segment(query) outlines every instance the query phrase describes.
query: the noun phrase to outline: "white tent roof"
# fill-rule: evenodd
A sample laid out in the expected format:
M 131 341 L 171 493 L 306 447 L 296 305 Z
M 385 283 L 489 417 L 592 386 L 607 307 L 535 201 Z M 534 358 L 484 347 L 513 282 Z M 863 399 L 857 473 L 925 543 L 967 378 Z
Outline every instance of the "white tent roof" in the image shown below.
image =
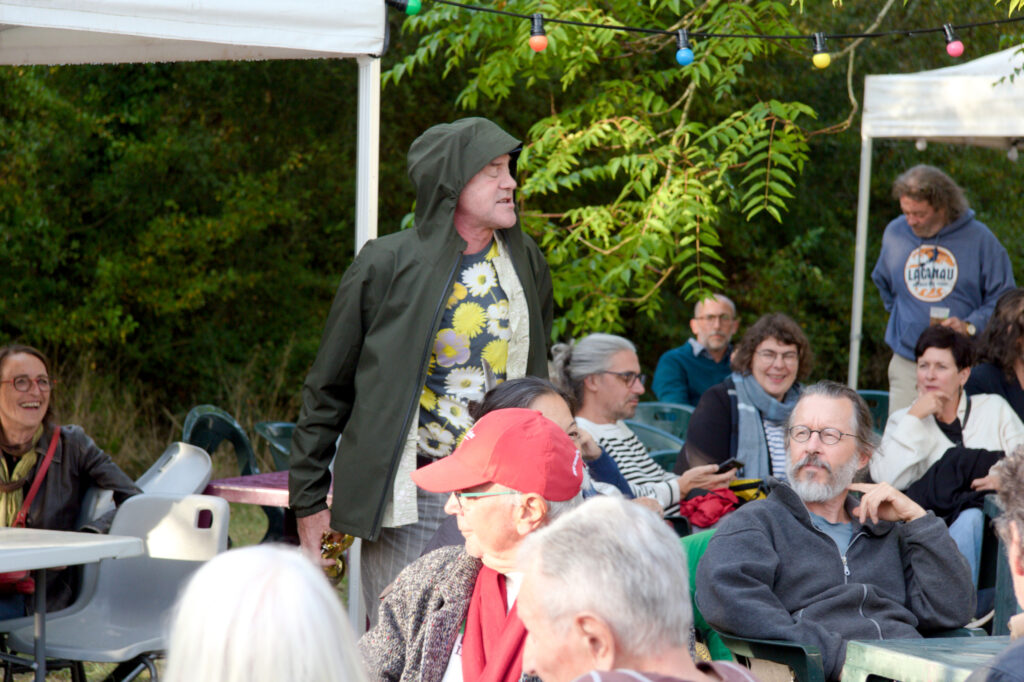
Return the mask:
M 1024 72 L 1017 74 L 1015 70 L 1024 69 L 1024 54 L 1020 53 L 1022 45 L 950 67 L 908 74 L 870 75 L 865 78 L 864 109 L 862 117 L 862 146 L 859 187 L 848 385 L 856 387 L 859 361 L 866 265 L 867 230 L 870 186 L 872 138 L 906 138 L 1008 149 L 1024 140 Z
M 333 57 L 354 57 L 360 55 L 379 55 L 384 49 L 386 8 L 382 0 L 0 0 L 0 64 L 51 64 Z
M 1019 80 L 1009 81 L 1016 69 L 1024 68 L 1024 56 L 1016 47 L 964 63 L 940 69 L 909 74 L 885 75 L 870 75 L 865 78 L 864 110 L 862 121 L 862 136 L 873 138 L 923 138 L 928 140 L 1007 148 L 1013 139 L 1024 137 L 1024 86 Z

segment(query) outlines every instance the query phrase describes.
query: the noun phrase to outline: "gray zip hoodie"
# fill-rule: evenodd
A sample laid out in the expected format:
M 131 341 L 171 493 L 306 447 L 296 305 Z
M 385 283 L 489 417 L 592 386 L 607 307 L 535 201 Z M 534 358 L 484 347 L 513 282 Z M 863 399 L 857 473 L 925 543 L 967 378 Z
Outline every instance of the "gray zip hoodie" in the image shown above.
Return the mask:
M 750 503 L 726 517 L 712 538 L 698 566 L 696 599 L 701 613 L 714 629 L 745 637 L 793 641 L 817 646 L 821 651 L 826 677 L 837 680 L 844 662 L 847 640 L 918 638 L 924 632 L 964 626 L 975 610 L 975 594 L 968 565 L 957 549 L 944 523 L 931 513 L 910 523 L 859 523 L 853 518 L 853 538 L 843 554 L 832 539 L 812 525 L 810 515 L 800 498 L 788 485 L 770 480 L 771 491 L 767 499 Z M 852 496 L 845 501 L 848 512 L 858 505 Z

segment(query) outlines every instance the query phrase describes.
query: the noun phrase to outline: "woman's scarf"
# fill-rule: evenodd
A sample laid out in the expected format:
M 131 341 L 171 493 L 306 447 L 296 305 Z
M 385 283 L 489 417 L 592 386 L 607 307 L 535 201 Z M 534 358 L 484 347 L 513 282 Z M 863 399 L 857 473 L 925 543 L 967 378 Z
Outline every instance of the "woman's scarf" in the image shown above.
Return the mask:
M 464 682 L 515 682 L 520 679 L 522 671 L 522 657 L 526 634 L 525 626 L 519 618 L 514 604 L 508 611 L 504 576 L 490 568 L 483 566 L 478 574 L 470 602 L 462 645 L 462 666 Z
M 36 465 L 38 458 L 36 447 L 43 434 L 43 428 L 40 424 L 31 440 L 28 450 L 22 453 L 10 453 L 20 454 L 12 472 L 8 469 L 7 458 L 0 454 L 0 527 L 8 527 L 14 522 L 24 498 L 24 489 L 29 481 L 29 475 Z
M 781 402 L 769 395 L 756 380 L 752 374 L 742 374 L 734 372 L 731 376 L 737 398 L 738 416 L 738 444 L 736 457 L 744 463 L 743 478 L 767 479 L 771 474 L 769 463 L 770 457 L 764 431 L 763 419 L 785 422 L 798 400 L 802 388 L 796 381 L 786 394 Z

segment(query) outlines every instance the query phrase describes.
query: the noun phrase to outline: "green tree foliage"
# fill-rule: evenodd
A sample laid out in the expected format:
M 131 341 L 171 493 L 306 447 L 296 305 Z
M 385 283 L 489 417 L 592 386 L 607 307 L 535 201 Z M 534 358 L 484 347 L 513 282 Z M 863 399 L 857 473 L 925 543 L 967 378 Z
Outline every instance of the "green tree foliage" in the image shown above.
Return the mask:
M 472 112 L 484 101 L 515 108 L 530 97 L 547 111 L 530 127 L 528 144 L 519 163 L 523 224 L 543 245 L 554 273 L 556 300 L 562 311 L 556 335 L 599 329 L 623 330 L 623 315 L 633 308 L 654 317 L 661 310 L 663 288 L 670 287 L 687 297 L 724 286 L 720 230 L 722 209 L 731 209 L 750 219 L 762 213 L 781 221 L 808 151 L 802 120 L 814 115 L 808 106 L 785 98 L 761 97 L 740 86 L 753 59 L 773 54 L 778 47 L 769 41 L 739 38 L 711 41 L 696 47 L 697 60 L 684 70 L 675 63 L 675 35 L 632 33 L 548 23 L 549 48 L 537 55 L 527 47 L 528 25 L 524 21 L 441 5 L 428 5 L 430 10 L 405 22 L 404 29 L 419 37 L 418 46 L 386 73 L 385 82 L 397 83 L 441 61 L 447 74 L 462 70 L 467 76 L 456 98 L 457 105 Z M 605 2 L 586 6 L 576 2 L 515 0 L 502 4 L 502 10 L 524 14 L 540 11 L 557 18 L 593 24 L 679 27 L 692 26 L 716 32 L 793 33 L 787 4 L 765 1 L 687 3 L 671 0 Z

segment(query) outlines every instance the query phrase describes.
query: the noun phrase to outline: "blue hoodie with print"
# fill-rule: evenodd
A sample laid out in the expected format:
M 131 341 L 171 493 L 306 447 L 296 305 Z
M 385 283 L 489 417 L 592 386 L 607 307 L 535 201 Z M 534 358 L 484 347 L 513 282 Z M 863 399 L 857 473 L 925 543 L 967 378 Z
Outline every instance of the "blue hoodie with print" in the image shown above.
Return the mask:
M 921 238 L 914 233 L 903 215 L 890 222 L 885 229 L 880 255 L 872 273 L 872 279 L 880 293 L 886 310 L 890 313 L 885 340 L 895 353 L 909 360 L 914 360 L 914 348 L 921 333 L 929 324 L 932 306 L 947 308 L 949 315 L 974 324 L 979 332 L 983 329 L 1000 295 L 1016 285 L 1007 252 L 989 228 L 974 218 L 975 212 L 969 208 L 964 214 L 931 237 Z

